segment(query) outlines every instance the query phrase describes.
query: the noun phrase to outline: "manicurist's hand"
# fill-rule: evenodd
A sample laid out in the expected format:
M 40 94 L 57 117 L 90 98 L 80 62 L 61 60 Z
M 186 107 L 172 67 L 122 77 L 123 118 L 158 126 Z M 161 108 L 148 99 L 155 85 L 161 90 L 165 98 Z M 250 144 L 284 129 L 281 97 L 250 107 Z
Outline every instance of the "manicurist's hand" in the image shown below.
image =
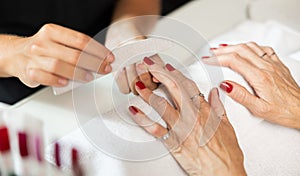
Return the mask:
M 6 49 L 5 53 L 1 55 L 1 62 L 3 67 L 1 75 L 6 77 L 13 76 L 17 77 L 25 84 L 30 87 L 35 87 L 40 84 L 45 85 L 61 87 L 67 85 L 68 80 L 74 80 L 82 82 L 88 82 L 93 80 L 92 72 L 103 74 L 111 73 L 111 68 L 110 63 L 114 61 L 114 57 L 108 49 L 88 36 L 82 33 L 54 24 L 46 24 L 34 35 L 30 37 L 20 37 L 8 36 L 10 37 L 1 36 L 2 44 L 4 40 Z
M 250 93 L 246 88 L 235 82 L 228 80 L 221 83 L 220 87 L 228 93 L 226 94 L 239 103 L 245 106 L 254 115 L 274 123 L 288 127 L 300 129 L 300 89 L 299 87 L 291 75 L 289 70 L 280 60 L 272 48 L 260 46 L 252 42 L 251 43 L 232 45 L 221 45 L 221 47 L 212 49 L 216 56 L 203 57 L 203 62 L 212 65 L 217 65 L 227 67 L 242 75 L 244 78 L 252 88 L 254 93 Z
M 133 106 L 129 107 L 133 119 L 149 133 L 158 138 L 164 143 L 178 163 L 186 172 L 188 175 L 227 176 L 237 176 L 246 175 L 243 164 L 243 155 L 238 143 L 234 130 L 228 120 L 223 106 L 219 98 L 218 91 L 215 87 L 211 92 L 207 102 L 197 87 L 195 83 L 187 78 L 169 64 L 165 66 L 157 64 L 150 58 L 145 58 L 144 61 L 151 74 L 167 88 L 166 93 L 170 95 L 172 102 L 170 103 L 165 99 L 156 95 L 141 82 L 136 82 L 136 89 L 140 96 L 160 114 L 162 118 L 167 124 L 167 128 L 151 120 L 143 112 L 143 110 Z

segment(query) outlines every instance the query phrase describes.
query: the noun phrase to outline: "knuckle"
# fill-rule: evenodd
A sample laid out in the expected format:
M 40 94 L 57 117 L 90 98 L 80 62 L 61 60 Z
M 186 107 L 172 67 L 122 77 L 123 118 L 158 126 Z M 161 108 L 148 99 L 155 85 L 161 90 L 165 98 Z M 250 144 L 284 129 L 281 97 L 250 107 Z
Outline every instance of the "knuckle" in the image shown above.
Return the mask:
M 40 32 L 43 34 L 46 34 L 53 30 L 53 29 L 55 25 L 51 23 L 49 23 L 44 25 L 43 25 L 41 29 L 40 28 Z
M 150 133 L 154 135 L 155 136 L 161 136 L 161 132 L 162 132 L 158 125 L 155 125 L 150 129 Z
M 268 53 L 272 54 L 274 51 L 274 49 L 270 47 L 265 47 L 265 51 Z
M 60 61 L 58 59 L 54 59 L 50 61 L 49 68 L 51 71 L 56 72 L 58 69 L 60 65 Z
M 81 49 L 85 47 L 88 43 L 90 40 L 91 39 L 87 36 L 83 34 L 77 34 L 76 39 L 76 43 Z
M 156 107 L 157 108 L 161 108 L 166 106 L 166 100 L 163 98 L 156 95 L 152 94 L 152 96 L 150 96 L 150 105 L 152 105 Z
M 28 75 L 28 78 L 33 81 L 37 81 L 36 80 L 37 76 L 36 78 L 37 73 L 36 75 L 36 70 L 35 69 L 31 69 L 27 71 Z
M 263 117 L 267 115 L 265 114 L 269 114 L 271 111 L 271 110 L 270 106 L 264 104 L 262 105 L 258 106 L 260 107 L 255 108 L 254 112 L 252 113 L 257 116 L 262 116 Z
M 41 49 L 41 43 L 38 41 L 36 41 L 30 45 L 29 46 L 29 53 L 34 54 L 40 53 L 39 52 Z
M 73 54 L 70 59 L 70 63 L 74 65 L 76 65 L 80 60 L 81 52 L 79 51 L 74 51 Z
M 248 50 L 250 48 L 245 44 L 241 44 L 239 45 L 238 46 L 238 50 L 241 51 Z
M 235 53 L 231 53 L 230 56 L 232 60 L 236 61 L 240 59 L 240 55 L 238 53 L 234 52 Z
M 253 41 L 246 43 L 251 46 L 258 46 L 258 44 L 256 42 Z

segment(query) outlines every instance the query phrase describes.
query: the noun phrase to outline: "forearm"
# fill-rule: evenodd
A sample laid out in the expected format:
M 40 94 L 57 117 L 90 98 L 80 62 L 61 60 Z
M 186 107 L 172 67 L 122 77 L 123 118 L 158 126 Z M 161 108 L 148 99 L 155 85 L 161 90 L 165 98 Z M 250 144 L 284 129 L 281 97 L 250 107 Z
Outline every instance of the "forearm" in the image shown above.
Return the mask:
M 111 49 L 122 44 L 135 39 L 143 39 L 151 30 L 155 24 L 157 20 L 160 13 L 161 6 L 160 0 L 119 0 L 116 6 L 112 21 L 114 22 L 110 27 L 107 34 L 106 46 Z M 146 15 L 152 15 L 150 16 L 144 16 Z
M 114 22 L 119 20 L 133 17 L 137 16 L 150 15 L 159 15 L 161 10 L 161 1 L 159 0 L 119 0 L 115 9 L 114 15 L 113 16 L 113 20 Z

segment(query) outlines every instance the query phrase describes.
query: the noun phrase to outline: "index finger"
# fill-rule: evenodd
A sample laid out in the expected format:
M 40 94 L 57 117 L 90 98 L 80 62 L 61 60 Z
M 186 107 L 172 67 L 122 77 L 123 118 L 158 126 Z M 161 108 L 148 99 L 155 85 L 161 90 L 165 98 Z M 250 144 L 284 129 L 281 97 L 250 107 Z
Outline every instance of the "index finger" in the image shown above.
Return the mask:
M 151 74 L 159 80 L 168 90 L 175 102 L 177 107 L 183 107 L 180 105 L 183 105 L 183 101 L 187 100 L 189 98 L 186 92 L 183 87 L 177 79 L 173 76 L 161 65 L 154 63 L 150 58 L 146 57 L 145 56 L 144 61 L 148 66 L 148 68 Z
M 100 58 L 104 59 L 108 62 L 113 62 L 114 58 L 111 52 L 111 51 L 101 44 L 87 35 L 84 34 L 71 29 L 66 28 L 58 25 L 53 24 L 49 24 L 44 26 L 44 27 L 40 30 L 45 32 L 48 37 L 55 42 L 65 45 L 69 47 L 77 49 L 81 51 L 83 51 Z

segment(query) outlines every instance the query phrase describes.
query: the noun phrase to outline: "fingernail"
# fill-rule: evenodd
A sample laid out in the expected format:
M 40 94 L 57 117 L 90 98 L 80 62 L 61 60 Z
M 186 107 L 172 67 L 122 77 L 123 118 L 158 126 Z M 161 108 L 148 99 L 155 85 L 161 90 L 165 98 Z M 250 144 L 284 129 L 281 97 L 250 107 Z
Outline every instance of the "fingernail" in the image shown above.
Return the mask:
M 228 46 L 228 44 L 219 44 L 220 47 L 224 47 Z
M 210 50 L 217 50 L 217 48 L 210 48 Z
M 60 152 L 60 147 L 59 143 L 56 142 L 54 148 L 54 153 L 55 163 L 57 167 L 61 167 Z
M 136 84 L 137 87 L 141 90 L 145 89 L 146 88 L 144 84 L 140 81 L 137 81 Z
M 94 77 L 91 73 L 87 73 L 85 77 L 86 81 L 90 82 L 91 81 L 95 78 Z
M 138 113 L 138 111 L 134 106 L 130 106 L 129 108 L 130 112 L 134 115 Z
M 2 127 L 1 129 L 0 127 L 0 150 L 1 154 L 3 151 L 3 153 L 10 150 L 9 136 L 8 129 L 6 127 Z
M 105 70 L 104 68 L 105 73 L 107 73 L 111 72 L 112 69 L 110 65 L 106 65 Z
M 231 93 L 233 89 L 233 85 L 228 82 L 223 82 L 220 84 L 220 88 L 224 91 L 228 93 Z
M 59 79 L 58 82 L 60 85 L 67 85 L 68 84 L 68 80 L 64 79 Z
M 166 64 L 166 68 L 170 71 L 174 71 L 175 69 L 172 65 L 168 64 Z
M 74 148 L 73 147 L 71 152 L 72 154 L 71 159 L 72 157 L 72 166 L 75 168 L 78 164 L 78 150 Z
M 211 57 L 209 56 L 203 56 L 200 58 L 205 59 L 209 59 Z
M 27 134 L 22 132 L 19 132 L 18 135 L 19 148 L 20 156 L 23 158 L 28 156 L 29 155 L 28 151 L 27 140 Z
M 153 65 L 154 63 L 149 57 L 145 57 L 144 60 L 144 62 L 148 65 Z
M 105 60 L 110 63 L 114 61 L 114 55 L 111 53 L 109 53 L 106 57 L 106 59 Z

